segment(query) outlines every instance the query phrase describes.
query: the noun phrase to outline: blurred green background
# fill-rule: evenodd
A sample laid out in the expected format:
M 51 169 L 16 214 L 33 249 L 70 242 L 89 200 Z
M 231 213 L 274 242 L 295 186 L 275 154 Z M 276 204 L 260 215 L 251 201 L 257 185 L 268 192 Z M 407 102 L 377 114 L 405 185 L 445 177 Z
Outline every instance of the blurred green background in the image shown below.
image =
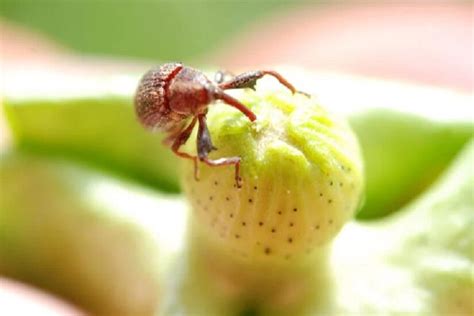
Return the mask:
M 174 1 L 144 0 L 133 1 L 121 0 L 73 0 L 40 0 L 36 1 L 20 0 L 7 0 L 0 3 L 0 15 L 4 18 L 19 23 L 46 34 L 60 43 L 79 52 L 104 55 L 112 55 L 153 60 L 177 60 L 185 62 L 207 61 L 206 53 L 220 47 L 231 37 L 244 30 L 248 24 L 275 13 L 297 6 L 306 1 L 270 0 L 239 1 L 229 0 L 220 1 L 214 0 L 185 1 L 181 0 Z

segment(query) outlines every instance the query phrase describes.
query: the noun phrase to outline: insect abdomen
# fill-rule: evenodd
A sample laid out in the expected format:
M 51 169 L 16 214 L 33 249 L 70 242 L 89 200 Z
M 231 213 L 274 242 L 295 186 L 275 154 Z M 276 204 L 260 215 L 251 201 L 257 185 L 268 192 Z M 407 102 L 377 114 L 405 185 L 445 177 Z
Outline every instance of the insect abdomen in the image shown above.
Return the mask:
M 135 111 L 141 123 L 148 128 L 154 128 L 167 129 L 167 125 L 171 124 L 172 117 L 170 117 L 171 111 L 168 98 L 168 89 L 169 85 L 173 79 L 180 71 L 184 67 L 179 63 L 167 63 L 152 69 L 143 76 L 138 86 L 135 99 Z

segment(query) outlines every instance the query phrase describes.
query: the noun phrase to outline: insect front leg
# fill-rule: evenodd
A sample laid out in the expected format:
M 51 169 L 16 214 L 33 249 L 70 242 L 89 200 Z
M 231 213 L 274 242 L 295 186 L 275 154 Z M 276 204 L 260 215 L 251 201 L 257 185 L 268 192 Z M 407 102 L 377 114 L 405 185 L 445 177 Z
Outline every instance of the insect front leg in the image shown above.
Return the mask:
M 239 189 L 241 186 L 240 169 L 240 165 L 241 157 L 230 157 L 215 159 L 216 160 L 209 159 L 208 155 L 211 151 L 216 149 L 212 144 L 208 128 L 207 127 L 205 115 L 198 116 L 199 122 L 199 126 L 197 138 L 197 149 L 199 160 L 200 160 L 210 166 L 214 166 L 235 165 L 235 177 L 236 185 Z
M 176 136 L 171 147 L 172 151 L 178 156 L 184 158 L 193 160 L 194 164 L 194 176 L 197 181 L 198 179 L 198 170 L 197 157 L 184 152 L 180 152 L 179 149 L 188 140 L 197 121 L 197 117 L 193 117 L 193 118 L 190 124 Z
M 295 94 L 297 91 L 294 86 L 290 83 L 281 75 L 278 72 L 269 70 L 258 70 L 256 71 L 252 71 L 246 72 L 236 76 L 229 81 L 219 84 L 219 87 L 224 90 L 229 89 L 233 89 L 248 88 L 255 89 L 256 81 L 266 75 L 270 75 L 277 79 L 280 83 L 286 87 Z
M 203 157 L 204 158 L 207 157 L 210 152 L 217 149 L 213 146 L 209 131 L 207 127 L 206 120 L 206 116 L 204 115 L 199 115 L 198 117 L 199 123 L 197 139 L 197 150 L 198 156 L 201 161 Z

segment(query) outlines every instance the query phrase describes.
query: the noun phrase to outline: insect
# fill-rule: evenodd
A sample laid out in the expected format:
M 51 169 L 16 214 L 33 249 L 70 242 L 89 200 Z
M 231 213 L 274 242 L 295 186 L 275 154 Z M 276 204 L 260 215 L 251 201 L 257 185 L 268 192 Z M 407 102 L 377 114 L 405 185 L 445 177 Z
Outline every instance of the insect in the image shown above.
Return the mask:
M 241 158 L 237 156 L 215 159 L 211 159 L 207 156 L 211 151 L 216 150 L 212 143 L 211 137 L 206 124 L 206 115 L 210 104 L 218 100 L 241 111 L 250 121 L 256 121 L 256 115 L 242 103 L 224 91 L 229 89 L 254 88 L 257 80 L 266 75 L 273 76 L 283 85 L 294 93 L 298 91 L 285 78 L 275 71 L 260 70 L 246 72 L 225 80 L 226 74 L 218 71 L 214 82 L 207 78 L 203 72 L 186 66 L 180 63 L 166 63 L 149 70 L 142 78 L 138 86 L 135 97 L 135 108 L 139 121 L 147 128 L 156 129 L 167 133 L 164 144 L 170 146 L 173 152 L 180 157 L 193 160 L 194 164 L 194 174 L 196 181 L 198 177 L 198 160 L 210 166 L 235 165 L 235 178 L 237 187 L 241 187 L 240 168 Z M 196 124 L 198 124 L 197 141 L 197 157 L 178 150 L 188 140 Z

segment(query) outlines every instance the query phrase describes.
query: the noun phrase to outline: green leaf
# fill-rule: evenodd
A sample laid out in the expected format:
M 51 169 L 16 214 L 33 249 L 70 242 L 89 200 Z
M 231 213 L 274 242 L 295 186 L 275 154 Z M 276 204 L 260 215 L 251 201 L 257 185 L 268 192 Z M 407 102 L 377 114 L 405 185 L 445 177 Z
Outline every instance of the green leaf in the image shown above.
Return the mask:
M 147 132 L 136 120 L 132 102 L 132 97 L 135 81 L 129 77 L 115 77 L 111 78 L 99 77 L 92 78 L 61 76 L 57 77 L 53 76 L 43 85 L 39 84 L 31 89 L 17 89 L 20 84 L 11 86 L 4 103 L 5 112 L 17 147 L 23 150 L 77 160 L 115 173 L 120 176 L 137 181 L 167 192 L 179 192 L 177 159 L 173 155 L 170 150 L 161 144 L 164 134 Z

